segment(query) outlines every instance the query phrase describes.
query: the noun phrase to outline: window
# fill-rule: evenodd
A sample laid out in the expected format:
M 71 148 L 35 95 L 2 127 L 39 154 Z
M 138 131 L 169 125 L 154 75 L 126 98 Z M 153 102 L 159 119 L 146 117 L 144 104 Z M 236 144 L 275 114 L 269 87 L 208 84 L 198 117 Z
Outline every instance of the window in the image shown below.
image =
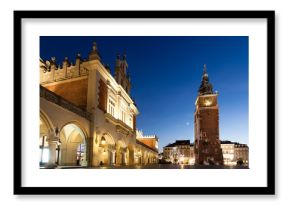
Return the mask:
M 81 163 L 83 163 L 85 155 L 85 144 L 79 144 L 79 146 L 77 148 L 77 160 L 76 158 L 77 162 L 78 167 L 79 166 L 84 165 Z
M 127 122 L 125 121 L 126 119 L 126 114 L 122 109 L 121 114 L 121 119 L 123 122 Z
M 115 102 L 111 99 L 109 99 L 108 109 L 109 115 L 110 113 L 113 117 L 114 116 L 115 108 Z
M 130 127 L 133 128 L 133 117 L 130 113 L 129 119 L 129 123 L 128 121 Z

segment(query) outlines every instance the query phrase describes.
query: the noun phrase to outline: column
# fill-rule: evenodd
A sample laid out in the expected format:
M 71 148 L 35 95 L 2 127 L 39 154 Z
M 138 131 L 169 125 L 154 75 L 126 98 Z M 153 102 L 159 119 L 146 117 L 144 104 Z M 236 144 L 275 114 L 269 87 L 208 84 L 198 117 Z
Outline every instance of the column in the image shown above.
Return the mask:
M 116 156 L 116 152 L 117 151 L 113 150 L 111 152 L 111 160 L 112 164 L 111 162 L 112 165 L 116 164 L 115 158 Z
M 107 155 L 108 161 L 108 165 L 111 165 L 112 163 L 112 155 L 111 150 L 108 150 L 107 153 L 108 157 Z
M 134 165 L 134 150 L 132 149 L 133 150 L 129 150 L 129 165 Z
M 126 153 L 124 152 L 122 152 L 121 157 L 122 155 L 122 160 L 121 164 L 124 165 L 127 163 L 125 161 L 126 157 Z

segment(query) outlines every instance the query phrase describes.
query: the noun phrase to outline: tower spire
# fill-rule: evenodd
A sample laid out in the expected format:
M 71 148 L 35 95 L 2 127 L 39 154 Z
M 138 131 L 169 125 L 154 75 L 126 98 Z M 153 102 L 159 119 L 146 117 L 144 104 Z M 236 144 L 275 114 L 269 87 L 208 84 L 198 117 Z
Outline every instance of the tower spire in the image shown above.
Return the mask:
M 203 74 L 201 84 L 199 88 L 199 95 L 212 94 L 213 94 L 213 89 L 212 85 L 209 81 L 209 80 L 206 68 L 206 64 L 204 64 L 203 70 Z
M 128 65 L 126 60 L 126 56 L 125 52 L 124 52 L 121 58 L 119 53 L 117 56 L 115 68 L 115 78 L 118 84 L 119 84 L 124 88 L 126 92 L 130 95 L 131 84 L 129 75 L 127 73 Z

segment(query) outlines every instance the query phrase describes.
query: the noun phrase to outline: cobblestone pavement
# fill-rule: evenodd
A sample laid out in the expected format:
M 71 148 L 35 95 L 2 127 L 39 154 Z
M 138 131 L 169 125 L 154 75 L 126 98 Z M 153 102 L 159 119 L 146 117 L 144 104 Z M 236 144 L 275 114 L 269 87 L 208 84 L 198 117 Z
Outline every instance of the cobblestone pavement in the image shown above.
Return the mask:
M 71 169 L 75 168 L 90 169 L 249 169 L 249 167 L 245 166 L 223 166 L 203 165 L 189 165 L 171 164 L 150 164 L 146 165 L 142 165 L 124 166 L 106 166 L 94 167 L 90 168 L 77 166 L 69 167 L 58 167 L 58 169 Z

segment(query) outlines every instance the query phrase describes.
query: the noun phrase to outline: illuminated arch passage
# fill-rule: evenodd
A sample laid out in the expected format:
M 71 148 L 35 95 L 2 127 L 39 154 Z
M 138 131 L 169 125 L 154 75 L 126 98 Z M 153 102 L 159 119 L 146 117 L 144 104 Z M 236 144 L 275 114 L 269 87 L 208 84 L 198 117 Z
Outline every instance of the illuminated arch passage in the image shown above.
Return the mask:
M 39 142 L 40 158 L 39 163 L 40 161 L 40 166 L 44 166 L 49 163 L 49 146 L 48 142 L 49 132 L 49 125 L 46 119 L 41 115 L 40 118 L 40 125 L 39 123 L 40 129 Z
M 58 159 L 56 161 L 62 166 L 87 166 L 86 146 L 87 146 L 85 134 L 84 133 L 80 127 L 73 123 L 71 123 L 66 125 L 61 129 L 60 134 L 60 143 L 59 148 L 56 149 L 61 151 L 56 155 Z

